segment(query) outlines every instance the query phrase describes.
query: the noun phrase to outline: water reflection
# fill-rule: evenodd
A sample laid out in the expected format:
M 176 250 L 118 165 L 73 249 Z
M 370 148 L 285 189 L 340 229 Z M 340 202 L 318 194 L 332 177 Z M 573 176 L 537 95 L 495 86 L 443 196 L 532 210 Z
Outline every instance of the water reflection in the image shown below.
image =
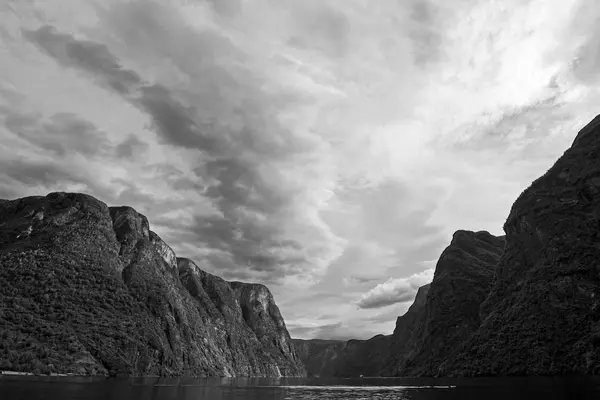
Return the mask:
M 7 379 L 3 377 L 0 381 L 0 400 L 44 400 L 48 399 L 75 400 L 235 400 L 241 399 L 256 400 L 314 400 L 337 399 L 362 400 L 370 399 L 383 400 L 399 399 L 410 400 L 459 400 L 479 399 L 494 400 L 542 398 L 546 400 L 581 399 L 600 399 L 600 380 L 596 378 L 515 378 L 467 379 L 405 379 L 399 378 L 345 379 L 239 378 L 195 379 L 191 378 L 140 378 L 125 380 L 93 380 L 77 379 L 61 380 L 53 379 L 11 378 Z

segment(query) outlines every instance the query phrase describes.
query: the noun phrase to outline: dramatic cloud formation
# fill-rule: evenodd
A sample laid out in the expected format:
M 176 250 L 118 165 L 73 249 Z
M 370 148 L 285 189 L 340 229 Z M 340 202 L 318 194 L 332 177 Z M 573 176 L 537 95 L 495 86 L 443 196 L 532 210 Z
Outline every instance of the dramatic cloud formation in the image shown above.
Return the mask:
M 227 278 L 264 282 L 272 289 L 292 334 L 299 337 L 362 338 L 392 331 L 396 316 L 406 311 L 419 286 L 428 282 L 436 260 L 456 229 L 487 230 L 498 235 L 514 198 L 568 147 L 576 131 L 599 112 L 599 9 L 590 1 L 574 0 L 441 1 L 279 0 L 53 0 L 0 3 L 0 198 L 12 198 L 61 190 L 87 192 L 112 205 L 127 204 L 147 215 L 155 231 L 181 255 L 195 259 L 203 268 Z

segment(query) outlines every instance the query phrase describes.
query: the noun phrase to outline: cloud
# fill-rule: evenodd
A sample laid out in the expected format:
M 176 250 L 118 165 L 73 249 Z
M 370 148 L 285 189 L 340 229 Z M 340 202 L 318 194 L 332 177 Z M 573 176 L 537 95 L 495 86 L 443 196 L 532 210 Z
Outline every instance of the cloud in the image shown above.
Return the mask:
M 367 321 L 372 324 L 389 324 L 390 320 L 396 322 L 398 316 L 403 314 L 402 308 L 398 309 L 389 307 L 391 308 L 384 308 L 384 311 L 371 315 L 367 319 Z M 391 333 L 390 331 L 386 332 L 387 331 L 381 331 L 382 334 Z
M 0 168 L 3 172 L 0 176 L 0 198 L 8 199 L 12 199 L 29 195 L 44 195 L 53 191 L 78 191 L 82 192 L 99 191 L 103 189 L 90 183 L 86 176 L 85 172 L 69 169 L 55 162 L 49 161 L 29 161 L 11 157 L 5 157 L 0 162 Z
M 346 341 L 352 339 L 356 339 L 356 331 L 350 327 L 341 322 L 337 323 L 312 326 L 312 327 L 288 325 L 287 327 L 292 337 L 301 339 L 306 338 L 317 338 L 327 340 L 337 340 Z M 379 333 L 374 331 L 368 331 L 367 336 L 371 337 Z
M 89 72 L 93 76 L 101 79 L 100 83 L 106 85 L 120 93 L 127 93 L 131 87 L 140 83 L 140 78 L 134 72 L 123 69 L 105 45 L 85 40 L 77 40 L 71 35 L 58 32 L 53 26 L 46 25 L 36 30 L 24 30 L 23 33 L 26 38 L 33 42 L 64 66 L 76 68 Z
M 431 282 L 433 278 L 434 269 L 428 269 L 421 273 L 412 275 L 406 278 L 391 278 L 383 283 L 377 285 L 361 296 L 357 303 L 358 307 L 364 309 L 385 307 L 394 304 L 413 300 L 418 288 Z
M 68 182 L 77 183 L 81 181 L 76 172 L 67 170 L 49 163 L 31 163 L 15 160 L 9 161 L 2 161 L 3 174 L 10 179 L 31 186 L 44 185 L 42 186 L 51 187 L 59 184 L 62 182 Z
M 577 130 L 596 115 L 600 94 L 597 71 L 598 9 L 584 0 L 568 0 L 548 6 L 544 0 L 470 1 L 415 0 L 368 3 L 359 0 L 253 1 L 62 0 L 59 8 L 52 2 L 14 2 L 0 11 L 0 161 L 0 197 L 16 197 L 58 190 L 83 190 L 113 205 L 127 204 L 146 214 L 157 232 L 181 255 L 192 258 L 209 271 L 229 278 L 268 282 L 286 319 L 309 335 L 367 337 L 392 331 L 396 317 L 409 304 L 413 286 L 401 282 L 430 268 L 457 229 L 487 230 L 498 235 L 514 198 L 570 145 Z M 394 308 L 356 308 L 356 300 L 368 295 L 367 305 L 409 299 Z
M 86 156 L 96 156 L 108 152 L 110 147 L 103 132 L 99 131 L 93 124 L 71 113 L 58 113 L 51 116 L 48 121 L 42 121 L 41 117 L 35 114 L 15 113 L 9 112 L 5 119 L 5 127 L 19 137 L 40 148 L 58 156 L 63 156 L 68 152 L 76 152 Z
M 148 144 L 142 141 L 134 134 L 130 134 L 126 139 L 115 148 L 116 155 L 121 158 L 130 158 L 148 149 Z
M 425 67 L 430 63 L 438 61 L 443 57 L 441 45 L 442 41 L 440 33 L 435 27 L 440 25 L 443 20 L 443 12 L 430 1 L 410 1 L 411 17 L 411 27 L 408 33 L 413 42 L 413 55 L 415 63 L 421 67 Z
M 325 248 L 320 244 L 314 244 L 314 252 L 325 253 L 309 260 L 304 256 L 306 249 L 293 239 L 279 239 L 285 234 L 279 221 L 304 204 L 297 204 L 295 200 L 309 194 L 300 182 L 290 185 L 285 176 L 286 168 L 292 161 L 309 160 L 314 157 L 309 151 L 318 149 L 310 144 L 310 140 L 288 132 L 268 115 L 268 102 L 277 99 L 265 99 L 265 95 L 252 85 L 239 84 L 231 77 L 208 66 L 206 76 L 189 78 L 204 81 L 212 77 L 241 97 L 254 96 L 254 103 L 242 109 L 234 106 L 235 98 L 222 100 L 220 113 L 229 113 L 235 119 L 241 119 L 243 124 L 233 128 L 207 119 L 195 107 L 184 105 L 171 90 L 160 84 L 147 84 L 134 72 L 123 68 L 117 58 L 103 45 L 88 41 L 81 41 L 47 26 L 34 31 L 26 31 L 26 36 L 64 65 L 79 69 L 91 75 L 98 82 L 115 91 L 125 99 L 151 116 L 153 127 L 165 143 L 184 148 L 198 150 L 202 161 L 193 171 L 206 184 L 205 196 L 210 197 L 221 212 L 217 215 L 196 217 L 193 232 L 197 241 L 220 251 L 212 255 L 211 259 L 221 267 L 234 268 L 243 265 L 260 273 L 268 271 L 271 279 L 286 275 L 286 269 L 297 269 L 320 263 L 318 258 L 331 258 L 337 251 L 335 247 Z M 157 33 L 151 32 L 152 23 L 175 23 L 170 19 L 161 17 L 162 9 L 143 5 L 142 17 L 137 16 L 139 30 L 146 30 L 149 40 Z M 310 217 L 298 223 L 318 236 L 328 236 L 328 232 L 310 222 Z M 219 104 L 218 95 L 209 92 L 196 94 L 198 105 L 209 102 Z M 214 51 L 222 44 L 222 37 L 204 37 L 204 44 Z M 134 12 L 131 6 L 118 12 Z M 248 83 L 256 79 L 249 75 Z

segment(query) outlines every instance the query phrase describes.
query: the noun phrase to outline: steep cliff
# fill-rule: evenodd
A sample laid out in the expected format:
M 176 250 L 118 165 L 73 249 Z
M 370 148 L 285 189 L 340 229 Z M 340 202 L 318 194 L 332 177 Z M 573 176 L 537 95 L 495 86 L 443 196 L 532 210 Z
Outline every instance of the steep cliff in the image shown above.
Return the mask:
M 541 177 L 522 193 L 513 205 L 504 227 L 506 234 L 506 248 L 496 269 L 492 290 L 480 309 L 481 324 L 473 337 L 465 343 L 460 354 L 445 365 L 441 373 L 457 375 L 552 375 L 572 373 L 600 374 L 600 115 L 580 131 L 570 149 Z
M 128 207 L 110 207 L 88 195 L 73 193 L 52 193 L 45 197 L 38 196 L 0 202 L 0 295 L 0 369 L 47 373 L 192 375 L 205 376 L 277 376 L 281 374 L 300 376 L 305 374 L 304 368 L 296 355 L 282 318 L 270 292 L 265 286 L 225 281 L 201 270 L 190 260 L 177 258 L 173 250 L 151 230 L 147 218 Z
M 389 348 L 385 358 L 381 362 L 379 369 L 379 375 L 386 376 L 399 376 L 404 374 L 405 366 L 408 360 L 413 356 L 423 332 L 424 324 L 426 320 L 426 309 L 429 293 L 431 289 L 431 284 L 427 284 L 419 288 L 414 301 L 405 314 L 397 318 L 396 326 L 389 342 Z
M 505 244 L 504 237 L 496 237 L 484 231 L 476 232 L 460 230 L 454 233 L 451 243 L 442 253 L 437 263 L 434 275 L 426 301 L 423 305 L 425 309 L 421 316 L 421 320 L 413 324 L 420 330 L 413 335 L 410 347 L 402 352 L 407 362 L 403 365 L 399 365 L 393 375 L 436 375 L 440 365 L 452 356 L 465 339 L 471 336 L 480 325 L 479 312 L 481 304 L 489 293 L 495 268 L 503 252 Z

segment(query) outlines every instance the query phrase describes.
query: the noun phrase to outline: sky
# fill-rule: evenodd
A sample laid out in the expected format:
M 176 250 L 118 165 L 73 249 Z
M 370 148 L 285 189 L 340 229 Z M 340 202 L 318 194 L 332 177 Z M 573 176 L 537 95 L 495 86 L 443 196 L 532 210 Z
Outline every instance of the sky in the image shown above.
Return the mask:
M 392 333 L 397 317 L 409 308 L 418 287 L 431 281 L 436 261 L 456 230 L 486 230 L 499 236 L 514 199 L 570 146 L 578 130 L 600 112 L 600 7 L 592 0 L 86 0 L 4 0 L 0 4 L 0 198 L 9 199 L 58 191 L 76 191 L 90 194 L 110 205 L 129 205 L 148 217 L 152 228 L 182 257 L 192 258 L 201 268 L 228 279 L 264 283 L 272 290 L 292 337 L 347 339 Z

